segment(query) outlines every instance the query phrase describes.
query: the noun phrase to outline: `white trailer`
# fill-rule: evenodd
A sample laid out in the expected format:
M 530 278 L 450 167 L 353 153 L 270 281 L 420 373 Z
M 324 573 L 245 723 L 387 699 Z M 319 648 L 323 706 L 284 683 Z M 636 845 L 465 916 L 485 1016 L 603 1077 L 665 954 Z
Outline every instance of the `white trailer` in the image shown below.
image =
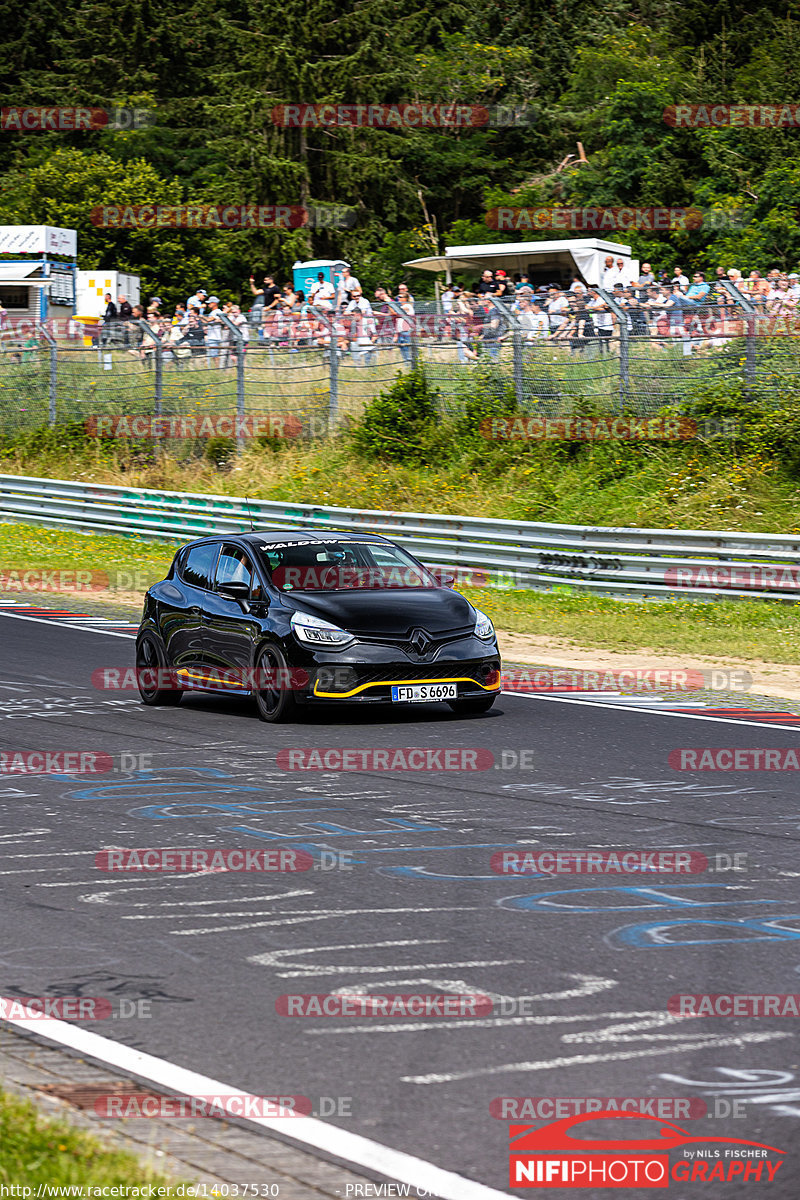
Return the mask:
M 132 306 L 140 302 L 140 277 L 122 272 L 111 270 L 77 270 L 76 305 L 75 311 L 77 316 L 100 317 L 106 308 L 105 294 L 110 292 L 116 306 L 121 292 Z
M 455 272 L 471 271 L 476 282 L 482 270 L 503 268 L 508 274 L 527 273 L 534 287 L 550 283 L 567 289 L 576 275 L 591 287 L 600 284 L 605 257 L 623 258 L 625 280 L 637 279 L 639 272 L 639 260 L 631 257 L 631 246 L 596 238 L 569 239 L 531 242 L 483 244 L 446 247 L 444 255 L 433 256 L 407 261 L 404 266 L 435 272 L 445 272 L 448 284 Z

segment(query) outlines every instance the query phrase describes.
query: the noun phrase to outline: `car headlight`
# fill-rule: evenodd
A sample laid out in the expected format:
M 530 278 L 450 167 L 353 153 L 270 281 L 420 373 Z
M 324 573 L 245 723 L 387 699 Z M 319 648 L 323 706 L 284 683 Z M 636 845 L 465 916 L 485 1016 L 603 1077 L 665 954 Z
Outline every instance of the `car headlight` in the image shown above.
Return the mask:
M 485 640 L 489 640 L 495 638 L 495 631 L 491 620 L 481 610 L 475 610 L 476 616 L 476 622 L 474 632 L 475 636 Z
M 342 648 L 355 640 L 352 634 L 329 622 L 310 614 L 295 612 L 292 616 L 290 624 L 293 631 L 299 640 L 306 644 L 316 646 L 327 646 L 331 648 Z

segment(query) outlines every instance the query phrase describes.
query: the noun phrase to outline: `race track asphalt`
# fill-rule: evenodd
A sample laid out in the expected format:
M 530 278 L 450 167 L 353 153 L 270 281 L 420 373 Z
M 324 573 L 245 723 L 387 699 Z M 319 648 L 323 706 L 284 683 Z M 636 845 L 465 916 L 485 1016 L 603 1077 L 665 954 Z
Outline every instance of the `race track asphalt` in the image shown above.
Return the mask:
M 800 747 L 798 731 L 542 697 L 504 695 L 485 717 L 457 718 L 443 705 L 313 712 L 300 724 L 265 726 L 247 700 L 191 696 L 177 708 L 146 708 L 134 693 L 96 689 L 93 671 L 132 666 L 132 639 L 0 616 L 0 751 L 93 751 L 116 756 L 116 771 L 104 775 L 0 775 L 1 996 L 97 996 L 151 1003 L 152 1015 L 94 1022 L 91 1030 L 257 1095 L 308 1095 L 331 1123 L 508 1193 L 508 1123 L 490 1114 L 497 1097 L 663 1097 L 706 1101 L 710 1115 L 673 1121 L 695 1133 L 767 1143 L 788 1153 L 772 1184 L 672 1184 L 672 1196 L 796 1196 L 800 1187 L 798 1017 L 673 1017 L 669 997 L 689 993 L 800 993 L 800 946 L 798 773 L 791 771 L 677 771 L 667 758 L 678 747 Z M 302 846 L 315 856 L 315 869 L 300 873 L 122 874 L 97 869 L 94 854 L 107 847 L 281 848 Z M 678 875 L 496 875 L 490 856 L 506 846 L 538 851 L 572 849 L 693 851 L 723 869 Z M 471 1018 L 287 1017 L 275 1012 L 280 995 L 345 991 L 379 993 L 480 993 L 494 998 L 492 1014 Z M 329 747 L 489 749 L 499 764 L 529 751 L 526 766 L 473 771 L 287 771 L 275 761 L 280 749 Z M 321 852 L 347 851 L 349 868 L 319 869 Z M 618 1122 L 606 1122 L 594 1135 L 617 1136 Z

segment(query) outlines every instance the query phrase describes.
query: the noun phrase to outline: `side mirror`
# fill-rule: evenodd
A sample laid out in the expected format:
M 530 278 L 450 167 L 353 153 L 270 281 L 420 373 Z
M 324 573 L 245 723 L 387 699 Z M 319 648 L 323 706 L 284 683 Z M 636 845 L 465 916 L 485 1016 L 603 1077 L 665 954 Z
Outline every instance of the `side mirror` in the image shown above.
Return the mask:
M 248 612 L 251 593 L 250 583 L 242 581 L 231 581 L 219 586 L 218 593 L 221 597 L 236 601 L 241 604 L 244 610 Z
M 434 577 L 439 587 L 452 588 L 455 583 L 455 576 L 440 570 L 431 570 L 431 573 Z

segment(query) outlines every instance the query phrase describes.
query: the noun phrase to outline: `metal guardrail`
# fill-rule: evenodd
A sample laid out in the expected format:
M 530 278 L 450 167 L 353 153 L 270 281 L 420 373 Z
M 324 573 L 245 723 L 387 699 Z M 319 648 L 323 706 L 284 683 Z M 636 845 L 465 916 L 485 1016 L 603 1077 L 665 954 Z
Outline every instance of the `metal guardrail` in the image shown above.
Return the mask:
M 125 487 L 0 474 L 0 521 L 29 522 L 89 532 L 134 535 L 149 539 L 184 541 L 213 533 L 240 532 L 250 528 L 251 515 L 256 528 L 283 530 L 297 526 L 374 532 L 395 538 L 428 565 L 488 575 L 486 586 L 547 589 L 566 584 L 577 589 L 636 598 L 689 596 L 706 599 L 741 597 L 793 601 L 800 587 L 800 536 L 675 530 L 576 526 L 460 516 L 370 510 L 190 493 L 151 491 Z

